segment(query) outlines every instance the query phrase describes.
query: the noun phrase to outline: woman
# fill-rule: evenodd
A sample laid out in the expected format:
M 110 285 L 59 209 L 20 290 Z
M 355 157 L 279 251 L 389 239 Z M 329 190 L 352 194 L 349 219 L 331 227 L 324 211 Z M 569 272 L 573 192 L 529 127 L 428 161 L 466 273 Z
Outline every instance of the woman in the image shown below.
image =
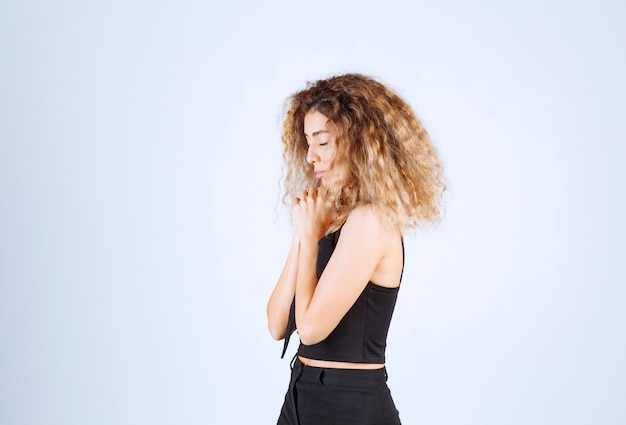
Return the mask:
M 282 138 L 286 171 L 284 201 L 292 203 L 294 234 L 286 262 L 268 303 L 267 311 L 269 332 L 276 340 L 285 339 L 283 357 L 291 333 L 297 329 L 301 342 L 293 362 L 291 380 L 277 424 L 399 424 L 400 420 L 386 383 L 385 356 L 386 338 L 398 292 L 404 265 L 403 232 L 425 221 L 436 222 L 439 218 L 439 204 L 444 187 L 442 166 L 426 132 L 408 104 L 390 89 L 374 79 L 358 74 L 346 74 L 315 82 L 288 99 Z

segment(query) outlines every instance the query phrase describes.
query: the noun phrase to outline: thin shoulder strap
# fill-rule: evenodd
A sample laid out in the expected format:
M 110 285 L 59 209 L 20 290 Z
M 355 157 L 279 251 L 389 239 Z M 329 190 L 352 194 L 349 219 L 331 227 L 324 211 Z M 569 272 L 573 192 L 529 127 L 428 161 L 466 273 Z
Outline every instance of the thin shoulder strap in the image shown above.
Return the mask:
M 402 256 L 403 260 L 401 274 L 400 281 L 400 285 L 402 280 L 405 264 L 405 249 L 403 237 L 401 237 L 402 251 Z
M 281 358 L 284 358 L 289 342 L 292 333 L 293 333 L 295 325 L 295 295 L 289 311 L 288 322 L 287 323 L 283 349 L 281 356 Z

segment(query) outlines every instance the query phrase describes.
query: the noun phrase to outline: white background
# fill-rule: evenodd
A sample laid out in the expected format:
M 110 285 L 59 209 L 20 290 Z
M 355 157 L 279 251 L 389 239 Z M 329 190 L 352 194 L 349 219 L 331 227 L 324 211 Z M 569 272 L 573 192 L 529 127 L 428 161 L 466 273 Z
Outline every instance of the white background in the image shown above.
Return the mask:
M 271 1 L 119 1 L 2 1 L 0 16 L 0 424 L 275 424 L 288 381 L 289 359 L 279 359 L 281 345 L 266 332 L 265 305 L 287 253 L 291 230 L 287 210 L 280 204 L 278 182 L 281 175 L 280 115 L 285 98 L 309 81 L 352 70 L 372 75 L 391 85 L 410 102 L 427 127 L 447 167 L 446 213 L 440 226 L 407 235 L 405 276 L 388 342 L 389 384 L 405 424 L 626 424 L 626 187 L 626 5 L 618 1 Z

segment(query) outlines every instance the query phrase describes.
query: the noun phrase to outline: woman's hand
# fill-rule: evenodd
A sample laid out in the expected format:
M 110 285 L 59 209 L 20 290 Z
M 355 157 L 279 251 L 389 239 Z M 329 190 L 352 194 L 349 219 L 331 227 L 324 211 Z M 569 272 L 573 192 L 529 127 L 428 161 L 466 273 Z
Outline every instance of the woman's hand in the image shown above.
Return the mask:
M 296 198 L 292 207 L 292 217 L 296 233 L 301 240 L 312 240 L 316 242 L 320 240 L 324 235 L 332 220 L 331 208 L 329 208 L 324 199 L 318 195 L 317 188 L 311 188 L 309 191 L 303 190 L 300 198 Z

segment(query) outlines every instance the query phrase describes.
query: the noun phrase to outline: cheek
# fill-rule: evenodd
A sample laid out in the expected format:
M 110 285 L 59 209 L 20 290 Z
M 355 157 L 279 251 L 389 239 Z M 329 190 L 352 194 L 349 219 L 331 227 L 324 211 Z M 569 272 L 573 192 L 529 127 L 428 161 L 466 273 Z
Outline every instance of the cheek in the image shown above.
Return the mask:
M 336 155 L 336 150 L 334 149 L 329 149 L 325 154 L 325 159 L 324 157 L 325 162 L 330 163 L 332 162 Z

